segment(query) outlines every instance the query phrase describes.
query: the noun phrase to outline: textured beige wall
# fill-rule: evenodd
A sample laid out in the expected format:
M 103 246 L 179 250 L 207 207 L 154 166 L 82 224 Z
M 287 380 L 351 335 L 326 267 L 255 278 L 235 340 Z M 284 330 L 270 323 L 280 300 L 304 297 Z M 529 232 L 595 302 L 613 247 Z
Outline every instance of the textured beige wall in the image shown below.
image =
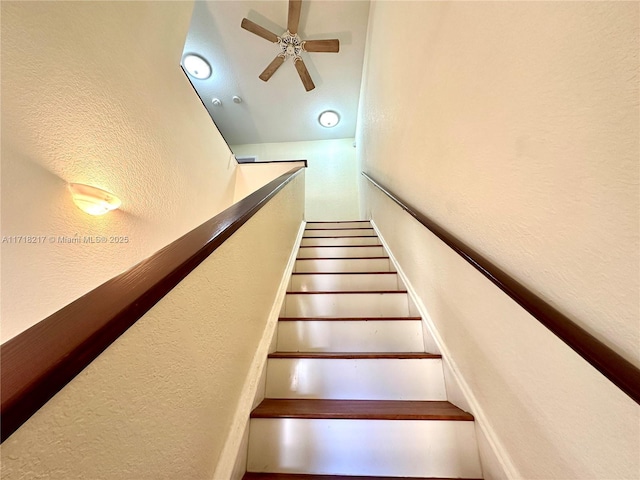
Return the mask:
M 358 133 L 358 161 L 363 169 L 500 266 L 631 361 L 640 366 L 639 283 L 638 60 L 639 4 L 630 2 L 375 2 L 372 6 Z M 375 220 L 425 306 L 462 381 L 469 385 L 475 410 L 506 468 L 516 479 L 638 479 L 640 408 L 520 309 L 512 307 L 499 291 L 430 237 L 422 227 L 375 195 L 363 181 L 361 185 L 363 212 Z
M 2 154 L 2 236 L 45 235 L 45 244 L 2 244 L 2 341 L 15 335 L 199 225 L 232 203 L 235 164 L 227 147 L 181 69 L 180 60 L 192 9 L 191 2 L 2 2 L 1 90 Z M 113 192 L 122 199 L 122 209 L 102 217 L 91 217 L 75 207 L 66 189 L 66 182 L 89 183 Z M 128 244 L 50 244 L 50 236 L 128 236 Z
M 234 145 L 230 147 L 237 156 L 257 155 L 259 161 L 277 160 L 308 159 L 308 167 L 306 171 L 306 205 L 305 216 L 307 220 L 352 220 L 360 218 L 359 211 L 359 201 L 357 187 L 357 168 L 355 150 L 353 146 L 354 138 L 345 139 L 299 142 Z
M 266 163 L 262 164 L 256 163 L 244 164 L 240 164 L 236 167 L 235 172 L 234 202 L 239 201 L 281 175 L 296 167 L 304 167 L 304 162 L 294 162 L 290 163 Z
M 495 449 L 508 479 L 551 480 L 637 480 L 640 470 L 640 407 L 446 245 L 374 187 L 365 187 L 368 205 L 375 223 L 406 276 L 410 287 L 418 294 L 424 316 L 436 327 L 443 355 L 451 361 L 454 372 L 463 386 L 463 393 L 470 394 L 467 401 L 484 435 Z M 494 458 L 482 450 L 485 479 L 502 478 L 500 468 L 488 461 Z M 447 386 L 449 400 L 457 401 L 453 394 L 450 380 Z
M 257 348 L 261 341 L 270 312 L 280 312 L 274 301 L 285 270 L 303 218 L 304 176 L 299 175 L 173 290 L 8 439 L 2 444 L 0 477 L 4 480 L 28 478 L 141 480 L 176 479 L 204 480 L 213 478 L 220 454 L 232 426 L 232 421 Z
M 358 153 L 362 168 L 500 266 L 636 364 L 640 365 L 639 279 L 640 251 L 638 62 L 639 2 L 376 2 L 372 5 L 359 128 Z

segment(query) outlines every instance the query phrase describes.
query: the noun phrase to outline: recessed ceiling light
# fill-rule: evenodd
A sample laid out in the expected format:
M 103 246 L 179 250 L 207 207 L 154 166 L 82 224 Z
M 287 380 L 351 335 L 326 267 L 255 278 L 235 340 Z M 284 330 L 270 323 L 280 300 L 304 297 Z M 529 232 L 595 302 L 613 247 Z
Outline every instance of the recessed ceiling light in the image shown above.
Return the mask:
M 329 110 L 321 113 L 318 119 L 319 123 L 324 127 L 329 128 L 336 126 L 340 120 L 339 114 L 334 111 Z
M 187 54 L 183 59 L 183 64 L 187 72 L 192 76 L 198 79 L 206 79 L 210 77 L 212 72 L 211 66 L 209 64 L 205 59 L 198 55 L 194 54 Z

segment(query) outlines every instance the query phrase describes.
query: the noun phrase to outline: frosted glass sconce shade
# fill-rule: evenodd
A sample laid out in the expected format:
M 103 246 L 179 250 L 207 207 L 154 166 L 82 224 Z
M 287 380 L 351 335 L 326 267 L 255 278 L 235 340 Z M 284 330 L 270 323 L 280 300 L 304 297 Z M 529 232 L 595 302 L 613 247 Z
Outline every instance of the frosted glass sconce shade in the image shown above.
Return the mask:
M 82 184 L 70 183 L 68 187 L 72 195 L 74 203 L 82 210 L 87 213 L 95 216 L 102 215 L 112 210 L 119 208 L 121 204 L 121 200 L 114 195 L 104 190 L 91 186 Z

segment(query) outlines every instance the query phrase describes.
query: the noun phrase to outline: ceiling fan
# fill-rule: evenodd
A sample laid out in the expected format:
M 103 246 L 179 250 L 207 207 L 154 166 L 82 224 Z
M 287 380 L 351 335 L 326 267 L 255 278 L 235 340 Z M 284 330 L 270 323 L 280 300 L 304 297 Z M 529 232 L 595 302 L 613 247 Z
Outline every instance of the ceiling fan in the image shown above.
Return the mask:
M 307 92 L 313 90 L 315 86 L 301 56 L 301 52 L 330 52 L 335 53 L 339 52 L 339 39 L 315 40 L 304 41 L 299 38 L 298 31 L 302 0 L 289 0 L 287 30 L 280 36 L 245 18 L 241 21 L 241 27 L 250 32 L 278 45 L 281 51 L 259 76 L 266 83 L 287 58 L 292 58 L 297 71 Z

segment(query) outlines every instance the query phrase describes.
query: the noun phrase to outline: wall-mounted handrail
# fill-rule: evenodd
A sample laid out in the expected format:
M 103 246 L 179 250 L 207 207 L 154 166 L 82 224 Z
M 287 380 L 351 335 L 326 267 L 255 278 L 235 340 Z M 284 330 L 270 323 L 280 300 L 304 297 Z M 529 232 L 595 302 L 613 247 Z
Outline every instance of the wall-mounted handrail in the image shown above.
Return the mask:
M 376 187 L 428 229 L 533 316 L 636 402 L 640 404 L 640 369 L 631 363 L 542 299 L 477 252 L 462 242 L 443 228 L 383 186 L 363 171 L 363 176 Z
M 304 162 L 304 167 L 308 167 L 308 159 L 276 160 L 258 161 L 244 162 L 240 161 L 236 158 L 237 163 L 240 165 L 251 165 L 274 164 L 282 164 L 293 163 Z
M 295 167 L 266 185 L 118 276 L 113 278 L 0 346 L 1 378 L 1 441 L 5 440 L 49 400 L 182 280 L 300 173 L 303 167 Z

